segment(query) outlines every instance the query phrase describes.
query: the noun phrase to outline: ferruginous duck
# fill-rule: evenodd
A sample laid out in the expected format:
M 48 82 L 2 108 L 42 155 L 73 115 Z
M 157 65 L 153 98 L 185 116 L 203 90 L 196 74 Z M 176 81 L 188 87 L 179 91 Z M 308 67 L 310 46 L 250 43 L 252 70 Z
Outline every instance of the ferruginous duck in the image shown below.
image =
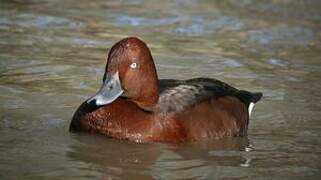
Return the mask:
M 102 134 L 112 138 L 121 139 L 142 143 L 147 142 L 181 143 L 186 142 L 200 141 L 225 137 L 241 136 L 246 135 L 250 116 L 254 106 L 262 97 L 262 93 L 254 93 L 247 91 L 237 89 L 225 83 L 215 79 L 205 78 L 198 78 L 183 80 L 163 79 L 159 80 L 157 74 L 154 62 L 150 51 L 146 44 L 140 39 L 134 37 L 130 37 L 121 40 L 114 45 L 109 52 L 102 85 L 97 94 L 91 97 L 80 105 L 73 117 L 70 126 L 70 131 L 75 132 L 81 131 L 85 132 Z

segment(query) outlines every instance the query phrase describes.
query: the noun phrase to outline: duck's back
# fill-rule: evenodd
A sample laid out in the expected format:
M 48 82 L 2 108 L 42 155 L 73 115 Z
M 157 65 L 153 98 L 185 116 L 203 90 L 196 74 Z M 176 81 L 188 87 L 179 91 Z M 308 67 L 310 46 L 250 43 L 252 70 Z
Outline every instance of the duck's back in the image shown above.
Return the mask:
M 186 131 L 187 139 L 192 139 L 197 140 L 223 137 L 228 136 L 235 136 L 244 135 L 246 132 L 251 112 L 254 104 L 262 97 L 262 93 L 253 93 L 246 91 L 237 89 L 225 83 L 215 79 L 203 78 L 194 78 L 196 79 L 182 80 L 163 79 L 159 81 L 160 93 L 158 108 L 163 117 L 167 117 L 170 114 L 176 118 Z

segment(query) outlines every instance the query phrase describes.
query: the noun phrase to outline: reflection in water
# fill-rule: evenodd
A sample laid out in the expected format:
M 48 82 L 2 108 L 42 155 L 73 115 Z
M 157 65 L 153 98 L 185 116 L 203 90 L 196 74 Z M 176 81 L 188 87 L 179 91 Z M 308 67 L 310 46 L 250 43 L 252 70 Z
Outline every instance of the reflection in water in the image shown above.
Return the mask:
M 320 81 L 321 65 L 320 58 L 321 0 L 296 1 L 276 0 L 272 1 L 232 0 L 223 1 L 191 0 L 161 1 L 107 1 L 103 0 L 83 1 L 17 1 L 1 0 L 0 8 L 0 179 L 102 179 L 232 179 L 250 178 L 283 179 L 301 178 L 318 179 L 321 175 L 321 139 L 321 114 Z M 247 138 L 233 138 L 195 144 L 177 145 L 153 144 L 136 144 L 108 139 L 104 137 L 81 134 L 69 134 L 68 128 L 72 115 L 80 103 L 93 94 L 100 85 L 105 63 L 105 55 L 113 43 L 126 36 L 138 36 L 147 42 L 152 51 L 160 77 L 183 79 L 202 76 L 220 79 L 240 88 L 263 92 L 265 96 L 255 108 L 250 124 Z
M 99 165 L 99 170 L 106 174 L 101 177 L 108 178 L 116 177 L 123 178 L 131 178 L 138 179 L 146 177 L 152 177 L 158 179 L 173 179 L 178 178 L 183 179 L 196 178 L 207 179 L 218 173 L 216 169 L 219 164 L 223 164 L 244 167 L 249 167 L 251 159 L 247 155 L 246 149 L 250 148 L 247 138 L 228 138 L 211 142 L 206 142 L 195 144 L 172 145 L 158 144 L 153 143 L 149 144 L 136 144 L 129 142 L 120 142 L 116 140 L 108 139 L 107 142 L 105 137 L 96 137 L 85 135 L 75 136 L 75 143 L 70 146 L 67 157 L 74 161 L 86 162 L 88 164 Z M 229 177 L 228 173 L 223 176 Z

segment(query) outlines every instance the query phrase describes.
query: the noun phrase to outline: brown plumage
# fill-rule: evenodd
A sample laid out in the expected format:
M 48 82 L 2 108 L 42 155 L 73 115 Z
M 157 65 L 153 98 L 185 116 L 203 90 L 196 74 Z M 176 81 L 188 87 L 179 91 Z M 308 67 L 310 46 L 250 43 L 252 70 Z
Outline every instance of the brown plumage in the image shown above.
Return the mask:
M 224 137 L 240 136 L 245 135 L 248 127 L 250 112 L 254 104 L 262 97 L 262 93 L 254 93 L 234 88 L 225 83 L 214 79 L 204 78 L 198 78 L 180 81 L 178 80 L 158 80 L 155 66 L 150 52 L 146 44 L 137 38 L 127 38 L 120 41 L 113 46 L 109 53 L 103 85 L 99 92 L 80 106 L 74 115 L 70 127 L 70 131 L 83 131 L 102 134 L 112 138 L 123 139 L 138 142 L 159 142 L 178 143 L 192 141 L 199 141 Z

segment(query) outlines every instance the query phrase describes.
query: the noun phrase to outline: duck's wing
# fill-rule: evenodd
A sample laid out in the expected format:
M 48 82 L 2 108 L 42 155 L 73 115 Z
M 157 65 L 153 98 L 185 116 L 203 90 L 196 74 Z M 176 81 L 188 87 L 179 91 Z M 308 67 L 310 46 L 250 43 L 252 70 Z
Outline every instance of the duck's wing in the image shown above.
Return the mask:
M 215 79 L 205 78 L 196 78 L 194 79 L 182 80 L 164 79 L 159 81 L 160 93 L 158 105 L 159 110 L 164 113 L 173 112 L 182 112 L 183 110 L 201 102 L 225 96 L 232 96 L 236 97 L 248 107 L 249 107 L 251 102 L 255 103 L 262 97 L 262 93 L 252 93 L 247 91 L 239 90 L 221 81 Z

